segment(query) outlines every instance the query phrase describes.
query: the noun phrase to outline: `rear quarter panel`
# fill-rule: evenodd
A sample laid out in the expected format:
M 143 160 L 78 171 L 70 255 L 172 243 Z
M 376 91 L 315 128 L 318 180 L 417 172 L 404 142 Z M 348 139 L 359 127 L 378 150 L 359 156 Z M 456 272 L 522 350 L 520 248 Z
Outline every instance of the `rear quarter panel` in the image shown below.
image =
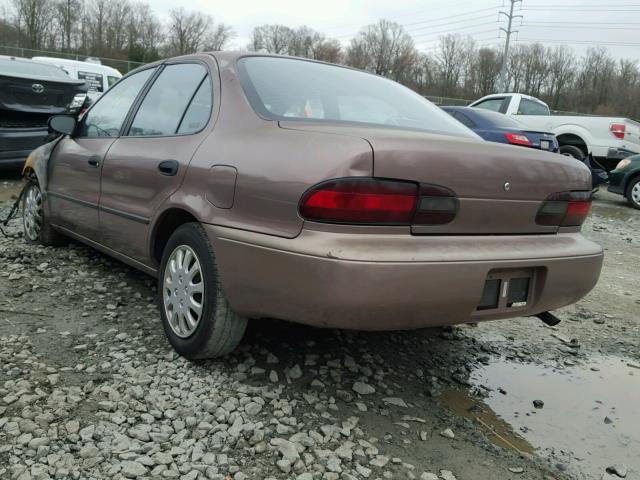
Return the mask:
M 298 213 L 298 203 L 304 192 L 312 185 L 331 178 L 350 176 L 365 176 L 373 174 L 373 153 L 368 141 L 356 137 L 317 132 L 289 130 L 280 128 L 278 122 L 261 120 L 250 106 L 237 78 L 233 62 L 219 60 L 221 89 L 219 114 L 215 126 L 194 155 L 181 188 L 171 198 L 168 205 L 187 209 L 203 222 L 291 238 L 297 236 L 302 228 L 303 220 Z M 227 166 L 237 169 L 232 208 L 219 208 L 206 198 L 210 186 L 220 183 L 211 179 L 215 172 L 229 169 L 211 169 L 215 166 Z

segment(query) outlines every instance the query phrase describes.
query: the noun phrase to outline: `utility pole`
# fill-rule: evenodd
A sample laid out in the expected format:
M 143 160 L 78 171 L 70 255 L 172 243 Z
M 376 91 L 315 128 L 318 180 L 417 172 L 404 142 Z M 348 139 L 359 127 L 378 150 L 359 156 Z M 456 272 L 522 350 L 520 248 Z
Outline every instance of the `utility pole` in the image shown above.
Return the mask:
M 516 33 L 519 31 L 512 31 L 512 22 L 514 18 L 523 18 L 523 15 L 514 15 L 514 8 L 515 4 L 523 0 L 510 0 L 510 10 L 508 14 L 504 11 L 500 11 L 499 14 L 504 14 L 508 19 L 508 24 L 507 29 L 499 28 L 506 33 L 506 38 L 504 51 L 502 64 L 499 77 L 499 87 L 501 93 L 507 90 L 507 67 L 511 33 Z

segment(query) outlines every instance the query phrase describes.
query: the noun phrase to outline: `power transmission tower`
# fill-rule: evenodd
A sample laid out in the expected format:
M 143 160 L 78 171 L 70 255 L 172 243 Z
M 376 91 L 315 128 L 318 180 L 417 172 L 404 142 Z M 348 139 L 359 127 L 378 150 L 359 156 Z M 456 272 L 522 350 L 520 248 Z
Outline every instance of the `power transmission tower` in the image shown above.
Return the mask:
M 499 77 L 499 88 L 502 93 L 508 89 L 507 81 L 507 71 L 508 57 L 511 33 L 517 33 L 518 31 L 512 30 L 512 23 L 514 18 L 523 18 L 523 15 L 514 15 L 514 8 L 515 4 L 523 0 L 510 0 L 510 10 L 508 14 L 504 11 L 500 11 L 499 14 L 504 14 L 508 19 L 508 24 L 507 29 L 499 28 L 506 33 L 506 38 L 504 51 L 502 64 Z

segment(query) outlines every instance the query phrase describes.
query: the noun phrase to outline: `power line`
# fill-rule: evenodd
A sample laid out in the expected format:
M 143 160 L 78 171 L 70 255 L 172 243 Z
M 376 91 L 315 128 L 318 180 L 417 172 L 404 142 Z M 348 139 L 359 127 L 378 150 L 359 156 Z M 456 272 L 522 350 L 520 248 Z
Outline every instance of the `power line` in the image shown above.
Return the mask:
M 427 36 L 430 37 L 445 33 L 455 33 L 450 29 L 443 30 L 432 32 L 415 35 L 411 35 L 415 38 L 419 38 Z M 498 22 L 484 22 L 482 23 L 468 26 L 461 29 L 476 28 Z M 469 32 L 471 33 L 475 33 L 479 34 L 484 32 Z M 495 32 L 495 28 L 488 31 Z
M 619 46 L 627 46 L 631 47 L 640 46 L 640 43 L 624 42 L 605 41 L 583 40 L 566 40 L 556 39 L 558 40 L 550 39 L 522 38 L 520 38 L 515 41 L 518 42 L 536 42 L 540 43 L 563 44 L 577 44 L 596 45 Z
M 453 7 L 458 7 L 463 4 L 468 3 L 473 0 L 466 0 L 461 2 L 453 3 L 449 1 L 443 2 L 436 7 L 435 10 L 438 11 L 445 9 L 450 9 Z M 428 9 L 422 9 L 411 13 L 407 13 L 385 17 L 388 19 L 395 19 L 400 17 L 413 16 L 421 14 L 426 12 L 433 13 L 434 8 L 430 8 Z M 362 26 L 355 24 L 344 24 L 341 26 L 330 27 L 324 30 L 326 31 L 350 29 L 352 28 Z M 425 22 L 433 21 L 431 20 L 426 20 Z M 449 17 L 443 17 L 446 18 L 451 18 Z
M 530 7 L 522 8 L 518 11 L 544 11 L 548 12 L 553 11 L 570 11 L 574 13 L 595 13 L 600 12 L 623 13 L 640 12 L 640 9 L 616 9 L 616 7 L 601 8 L 595 9 L 590 9 L 562 7 L 557 8 L 549 6 L 544 8 L 536 8 Z
M 547 26 L 537 25 L 531 25 L 527 23 L 520 24 L 521 27 L 540 28 L 555 28 L 568 29 L 566 28 L 573 29 L 585 29 L 584 25 L 570 25 L 566 26 L 562 25 L 551 25 Z M 637 31 L 637 28 L 627 27 L 604 27 L 598 26 L 598 30 L 614 30 Z M 634 25 L 640 25 L 640 23 L 638 23 Z
M 580 21 L 580 27 L 593 25 L 598 27 L 602 25 L 640 25 L 640 22 L 586 22 Z M 569 22 L 557 21 L 559 22 L 551 21 L 527 21 L 526 23 L 527 25 L 532 24 L 548 24 L 559 25 L 563 24 L 570 25 L 575 25 L 575 22 Z
M 424 28 L 432 27 L 434 23 L 445 21 L 448 22 L 445 24 L 453 24 L 457 22 L 451 22 L 450 19 L 457 18 L 474 14 L 488 11 L 492 10 L 495 11 L 499 6 L 492 7 L 474 10 L 463 13 L 441 17 L 423 21 L 408 23 L 401 24 L 402 27 L 407 30 L 416 30 L 418 29 L 409 29 L 406 27 L 412 27 L 416 25 L 421 25 L 430 24 Z M 359 32 L 354 33 L 342 34 L 333 37 L 339 39 L 349 38 L 357 35 Z
M 457 21 L 441 23 L 433 25 L 425 26 L 409 29 L 404 30 L 408 32 L 413 32 L 426 29 L 428 28 L 432 28 L 451 25 L 454 24 L 464 23 L 466 22 L 478 20 L 486 18 L 495 18 L 496 14 L 488 14 L 490 15 L 485 15 Z

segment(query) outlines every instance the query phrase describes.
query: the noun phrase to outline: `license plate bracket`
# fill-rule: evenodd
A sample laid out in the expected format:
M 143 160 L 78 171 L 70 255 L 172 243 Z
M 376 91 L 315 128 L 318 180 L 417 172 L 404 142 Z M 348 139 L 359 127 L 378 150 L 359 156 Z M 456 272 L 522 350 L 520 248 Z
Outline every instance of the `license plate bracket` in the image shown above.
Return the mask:
M 535 269 L 507 269 L 490 271 L 486 278 L 482 294 L 477 307 L 477 311 L 508 311 L 516 309 L 525 309 L 531 304 L 534 287 L 535 277 Z

